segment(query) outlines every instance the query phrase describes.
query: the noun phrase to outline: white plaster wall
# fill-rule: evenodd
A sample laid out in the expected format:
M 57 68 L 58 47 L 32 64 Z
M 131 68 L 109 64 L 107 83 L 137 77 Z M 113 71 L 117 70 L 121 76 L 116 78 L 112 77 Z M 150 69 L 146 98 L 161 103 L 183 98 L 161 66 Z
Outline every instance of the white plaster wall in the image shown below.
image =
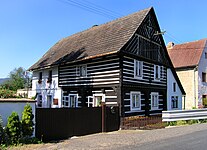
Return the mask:
M 57 98 L 58 100 L 58 105 L 52 105 L 53 108 L 61 107 L 61 102 L 62 92 L 61 88 L 58 87 L 58 67 L 52 67 L 54 68 L 50 68 L 42 70 L 33 71 L 32 84 L 32 91 L 35 91 L 35 95 L 37 93 L 41 93 L 42 95 L 42 100 L 43 98 L 42 105 L 44 107 L 48 107 L 47 100 L 47 95 L 51 94 L 53 98 Z M 52 83 L 47 83 L 48 75 L 49 70 L 52 70 Z M 42 72 L 42 83 L 40 84 L 38 83 L 39 77 L 39 72 Z
M 202 82 L 202 72 L 203 72 L 207 73 L 207 59 L 205 57 L 205 53 L 207 53 L 207 49 L 206 47 L 203 51 L 198 67 L 198 107 L 200 107 L 201 106 L 202 108 L 202 95 L 207 95 L 207 82 Z
M 11 115 L 12 112 L 17 112 L 19 116 L 20 120 L 21 120 L 22 113 L 24 109 L 24 107 L 27 103 L 28 104 L 32 107 L 32 111 L 34 116 L 34 119 L 33 120 L 35 124 L 35 102 L 9 102 L 11 101 L 5 102 L 1 102 L 0 100 L 0 114 L 2 118 L 3 122 L 3 126 L 6 126 L 7 122 L 7 118 Z
M 182 93 L 178 85 L 176 80 L 175 79 L 173 74 L 172 73 L 171 69 L 167 69 L 167 110 L 175 110 L 173 109 L 171 107 L 171 96 L 178 96 L 178 108 L 176 110 L 182 110 Z M 176 92 L 173 91 L 173 85 L 174 81 L 176 84 Z

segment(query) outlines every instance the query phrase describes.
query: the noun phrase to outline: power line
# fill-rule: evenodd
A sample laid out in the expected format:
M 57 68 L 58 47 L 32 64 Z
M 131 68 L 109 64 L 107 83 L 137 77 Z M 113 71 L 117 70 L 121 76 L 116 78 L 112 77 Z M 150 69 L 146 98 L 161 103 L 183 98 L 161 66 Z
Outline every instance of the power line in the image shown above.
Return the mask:
M 165 35 L 172 39 L 178 43 L 181 44 L 179 43 L 184 43 L 182 41 L 176 38 L 174 37 L 176 36 L 174 36 L 167 31 Z
M 108 18 L 112 19 L 120 17 L 121 16 L 117 16 L 119 15 L 113 13 L 113 14 L 108 11 L 106 11 L 106 9 L 102 7 L 102 9 L 94 4 L 90 2 L 92 4 L 84 3 L 86 4 L 82 3 L 78 2 L 79 1 L 67 0 L 58 0 L 60 1 L 67 4 L 77 7 L 90 12 L 101 15 Z

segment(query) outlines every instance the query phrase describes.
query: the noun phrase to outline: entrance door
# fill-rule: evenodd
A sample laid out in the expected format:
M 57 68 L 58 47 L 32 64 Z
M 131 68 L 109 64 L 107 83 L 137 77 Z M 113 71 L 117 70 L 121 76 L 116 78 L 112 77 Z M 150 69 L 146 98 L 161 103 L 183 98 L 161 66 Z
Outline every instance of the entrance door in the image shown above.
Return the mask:
M 50 108 L 52 107 L 52 95 L 47 95 L 47 107 Z

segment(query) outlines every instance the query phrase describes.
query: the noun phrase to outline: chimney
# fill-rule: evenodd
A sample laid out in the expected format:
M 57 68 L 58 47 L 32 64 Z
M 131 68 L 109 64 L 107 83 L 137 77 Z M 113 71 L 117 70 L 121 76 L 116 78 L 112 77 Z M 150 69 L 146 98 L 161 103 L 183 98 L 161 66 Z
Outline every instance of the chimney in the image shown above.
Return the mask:
M 169 49 L 173 48 L 174 44 L 173 42 L 169 42 L 167 45 L 167 49 Z

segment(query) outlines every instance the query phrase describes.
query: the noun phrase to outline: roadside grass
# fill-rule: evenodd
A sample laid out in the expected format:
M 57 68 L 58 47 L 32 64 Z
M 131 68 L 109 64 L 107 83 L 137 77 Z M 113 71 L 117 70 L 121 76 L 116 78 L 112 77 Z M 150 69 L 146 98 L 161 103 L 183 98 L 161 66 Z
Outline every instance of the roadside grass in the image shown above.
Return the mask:
M 195 120 L 182 120 L 167 122 L 165 123 L 166 127 L 170 126 L 174 126 L 189 125 L 201 123 L 207 123 L 207 119 L 199 119 Z

